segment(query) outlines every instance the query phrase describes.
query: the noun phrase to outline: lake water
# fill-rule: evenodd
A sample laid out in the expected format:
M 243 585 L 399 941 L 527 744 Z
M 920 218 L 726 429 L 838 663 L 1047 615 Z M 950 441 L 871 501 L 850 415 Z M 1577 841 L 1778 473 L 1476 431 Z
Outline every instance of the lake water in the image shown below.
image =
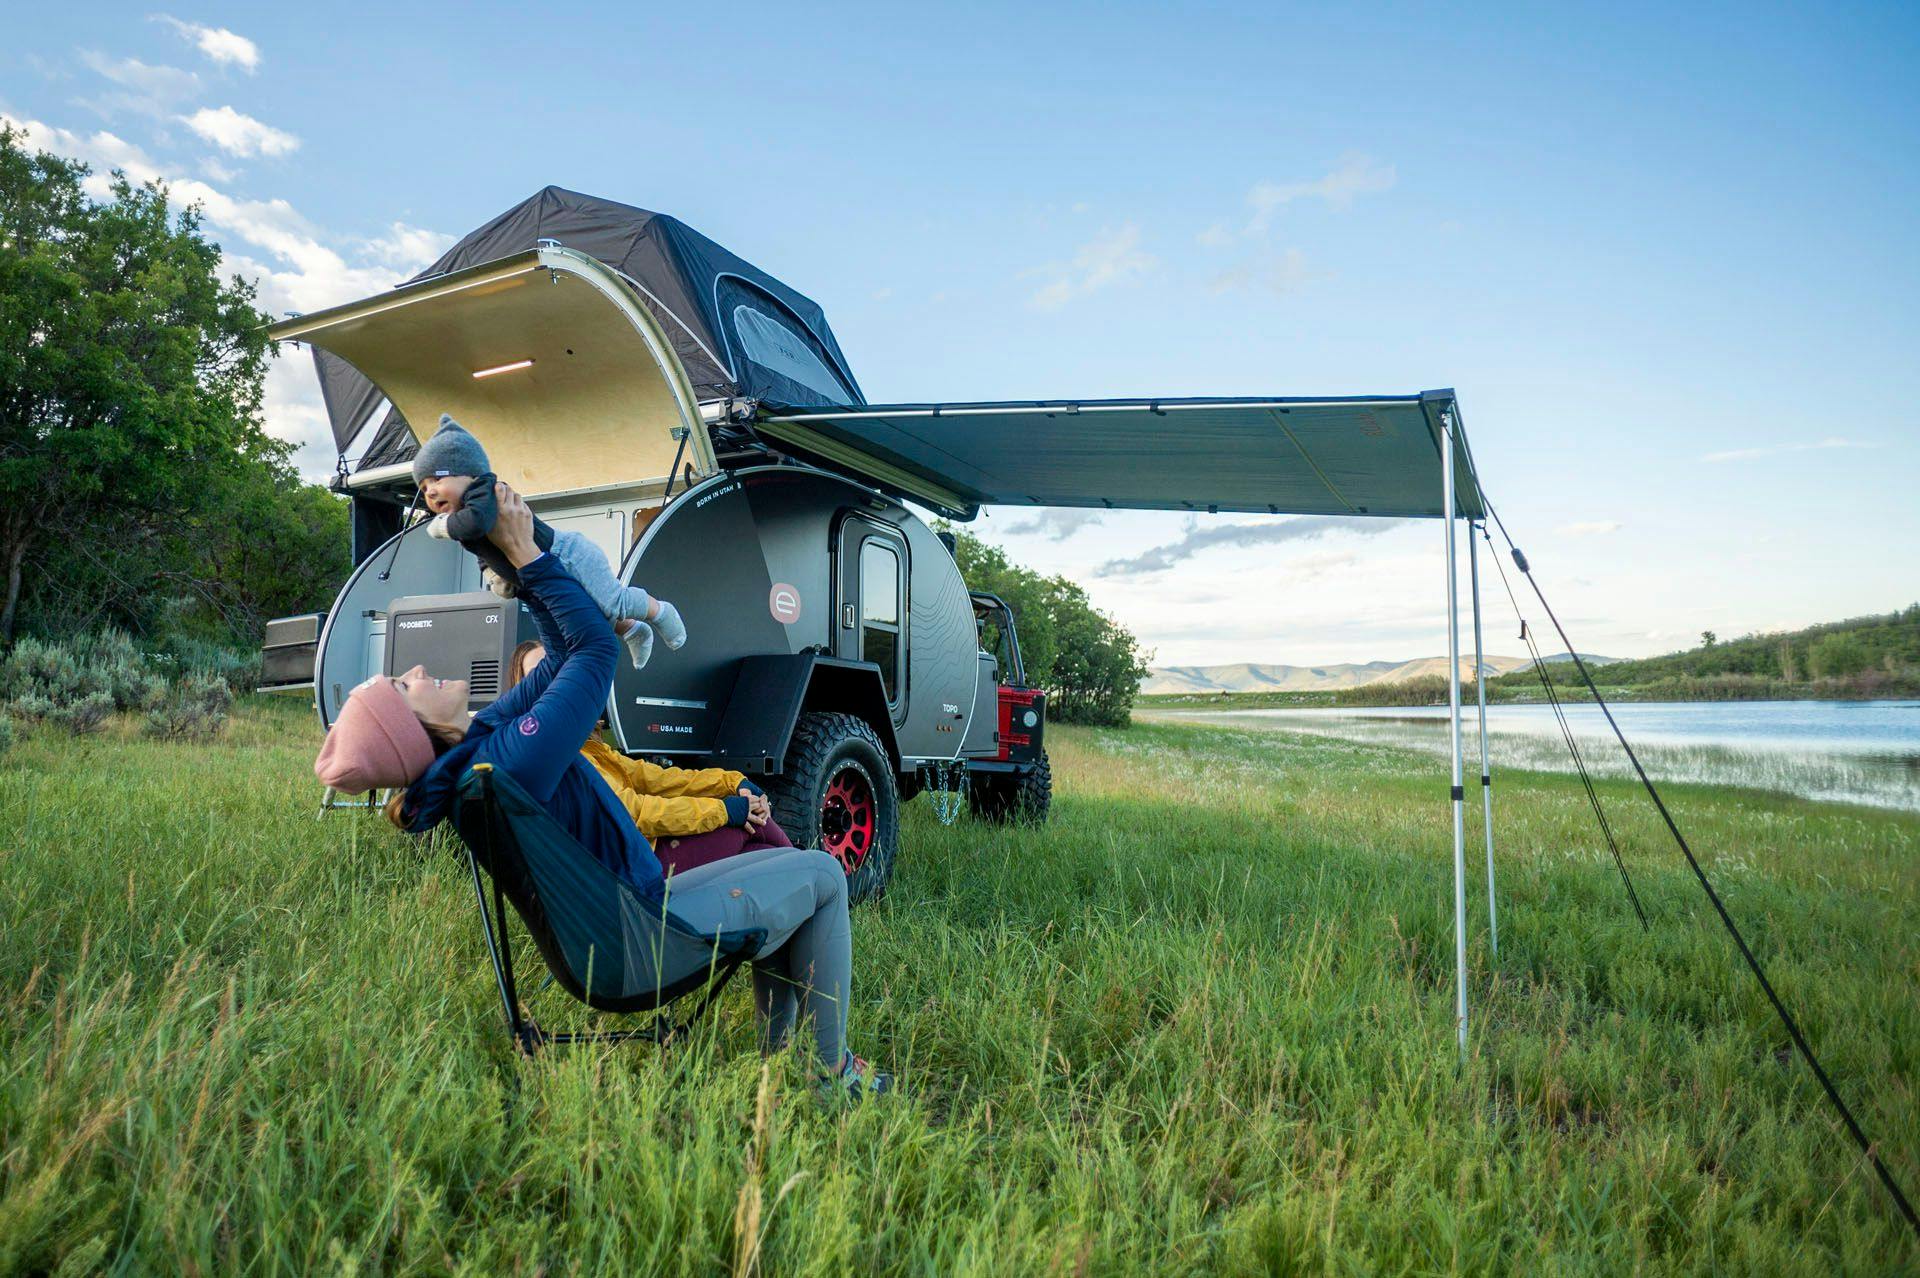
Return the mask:
M 1814 798 L 1920 811 L 1920 700 L 1625 703 L 1609 707 L 1654 779 L 1754 786 Z M 1444 756 L 1450 751 L 1446 707 L 1255 709 L 1188 714 L 1167 711 L 1170 717 L 1268 727 L 1427 750 Z M 1488 708 L 1489 748 L 1494 766 L 1569 771 L 1573 766 L 1550 705 L 1499 705 Z M 1603 776 L 1631 776 L 1632 770 L 1597 705 L 1579 704 L 1562 707 L 1590 770 Z M 1477 776 L 1477 713 L 1471 701 L 1462 707 L 1468 777 Z

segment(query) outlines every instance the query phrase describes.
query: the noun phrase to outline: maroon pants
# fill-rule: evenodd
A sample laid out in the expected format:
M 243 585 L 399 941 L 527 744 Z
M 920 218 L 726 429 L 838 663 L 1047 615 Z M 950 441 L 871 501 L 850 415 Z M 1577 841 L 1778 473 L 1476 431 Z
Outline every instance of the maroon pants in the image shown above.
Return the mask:
M 700 835 L 664 837 L 654 843 L 654 849 L 664 868 L 670 873 L 679 873 L 742 853 L 776 847 L 792 847 L 791 841 L 777 823 L 770 819 L 751 835 L 741 827 L 726 826 Z

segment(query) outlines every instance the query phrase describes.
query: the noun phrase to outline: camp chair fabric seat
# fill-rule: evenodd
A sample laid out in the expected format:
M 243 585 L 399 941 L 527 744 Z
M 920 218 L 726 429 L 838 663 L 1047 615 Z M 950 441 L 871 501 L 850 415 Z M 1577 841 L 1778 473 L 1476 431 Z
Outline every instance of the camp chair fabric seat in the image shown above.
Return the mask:
M 524 1022 L 518 1007 L 500 897 L 514 905 L 557 984 L 575 999 L 597 1010 L 618 1013 L 651 1012 L 712 981 L 709 996 L 765 943 L 763 929 L 703 935 L 674 915 L 664 903 L 649 901 L 609 871 L 507 773 L 483 763 L 469 768 L 457 784 L 453 820 L 474 869 L 476 893 L 511 1032 L 524 1044 L 555 1039 Z M 484 868 L 494 887 L 495 918 L 490 920 L 478 873 Z

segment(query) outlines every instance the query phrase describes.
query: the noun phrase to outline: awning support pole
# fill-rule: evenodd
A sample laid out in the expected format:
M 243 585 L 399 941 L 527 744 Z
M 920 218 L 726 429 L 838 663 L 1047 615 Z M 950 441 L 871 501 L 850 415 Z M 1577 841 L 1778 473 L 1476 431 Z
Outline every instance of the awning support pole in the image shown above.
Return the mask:
M 1457 508 L 1455 489 L 1453 423 L 1450 408 L 1439 414 L 1444 498 L 1446 590 L 1448 630 L 1448 679 L 1451 745 L 1451 800 L 1453 827 L 1457 1008 L 1457 1038 L 1463 1061 L 1467 1050 L 1468 1019 L 1464 825 L 1463 759 L 1459 673 L 1459 643 L 1456 540 Z
M 1498 959 L 1498 943 L 1493 844 L 1493 821 L 1487 723 L 1486 674 L 1482 644 L 1481 596 L 1477 565 L 1476 524 L 1469 519 L 1468 532 L 1474 644 L 1474 669 L 1478 708 L 1478 725 L 1487 869 L 1487 899 L 1489 918 L 1491 956 Z

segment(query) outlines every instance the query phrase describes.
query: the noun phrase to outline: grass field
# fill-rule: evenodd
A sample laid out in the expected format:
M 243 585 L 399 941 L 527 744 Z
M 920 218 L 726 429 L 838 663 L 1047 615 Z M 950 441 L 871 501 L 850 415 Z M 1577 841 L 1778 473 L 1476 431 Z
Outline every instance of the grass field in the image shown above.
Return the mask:
M 1476 1023 L 1464 1068 L 1453 1048 L 1451 854 L 1443 778 L 1427 758 L 1382 747 L 1181 726 L 1055 732 L 1056 820 L 1041 832 L 934 822 L 924 799 L 912 806 L 893 892 L 856 914 L 855 1047 L 895 1067 L 912 1095 L 835 1114 L 813 1105 L 797 1060 L 754 1055 L 745 992 L 730 991 L 715 1026 L 664 1056 L 640 1045 L 515 1059 L 506 1044 L 461 861 L 364 817 L 313 819 L 315 726 L 297 707 L 251 704 L 218 745 L 163 745 L 118 730 L 86 741 L 29 735 L 0 764 L 0 1271 L 727 1273 L 1756 1273 L 1913 1272 L 1920 1254 L 1642 806 L 1607 781 L 1653 930 L 1639 931 L 1572 777 L 1516 775 L 1501 790 L 1501 956 L 1487 953 L 1482 892 L 1473 892 Z M 1728 790 L 1678 787 L 1670 797 L 1774 977 L 1908 1188 L 1920 1188 L 1920 818 Z M 583 1023 L 551 990 L 534 1002 L 548 1025 Z

